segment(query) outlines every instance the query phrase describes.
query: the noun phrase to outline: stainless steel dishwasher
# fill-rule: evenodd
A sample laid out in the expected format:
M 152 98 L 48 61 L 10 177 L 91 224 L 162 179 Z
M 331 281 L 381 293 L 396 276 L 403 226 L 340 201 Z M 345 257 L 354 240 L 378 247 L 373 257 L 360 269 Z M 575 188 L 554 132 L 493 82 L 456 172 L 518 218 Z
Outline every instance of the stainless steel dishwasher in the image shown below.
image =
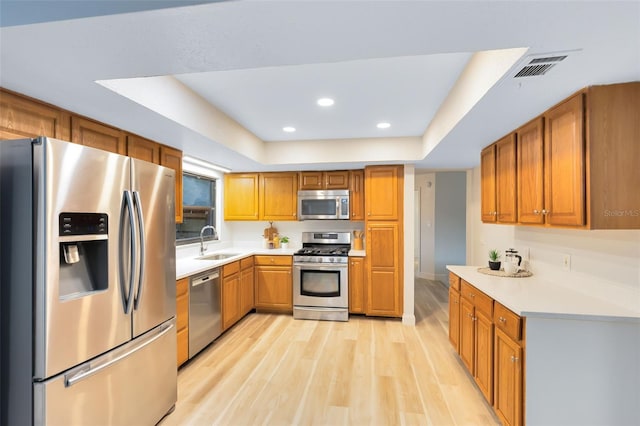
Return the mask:
M 220 276 L 220 269 L 216 268 L 197 275 L 191 278 L 189 298 L 189 357 L 190 359 L 220 335 L 222 331 L 221 311 Z

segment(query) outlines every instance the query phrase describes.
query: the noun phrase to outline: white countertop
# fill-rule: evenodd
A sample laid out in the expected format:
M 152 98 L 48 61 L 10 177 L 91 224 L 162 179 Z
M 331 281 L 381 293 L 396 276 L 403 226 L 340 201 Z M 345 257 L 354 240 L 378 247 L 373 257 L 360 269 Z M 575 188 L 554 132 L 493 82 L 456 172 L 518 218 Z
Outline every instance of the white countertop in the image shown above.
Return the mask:
M 623 320 L 640 321 L 640 309 L 632 310 L 615 304 L 609 301 L 583 294 L 563 286 L 539 279 L 534 276 L 523 278 L 512 278 L 487 275 L 478 272 L 478 266 L 469 266 L 447 265 L 447 269 L 460 277 L 519 315 L 527 317 L 568 318 L 602 320 Z
M 249 256 L 256 255 L 285 255 L 292 256 L 299 248 L 276 249 L 248 248 L 244 247 L 240 248 L 231 247 L 219 250 L 206 252 L 204 256 L 208 256 L 218 254 L 235 254 L 235 256 L 220 260 L 205 260 L 197 259 L 202 256 L 192 257 L 176 258 L 176 278 L 177 280 L 228 264 Z M 365 257 L 365 250 L 350 250 L 349 256 Z

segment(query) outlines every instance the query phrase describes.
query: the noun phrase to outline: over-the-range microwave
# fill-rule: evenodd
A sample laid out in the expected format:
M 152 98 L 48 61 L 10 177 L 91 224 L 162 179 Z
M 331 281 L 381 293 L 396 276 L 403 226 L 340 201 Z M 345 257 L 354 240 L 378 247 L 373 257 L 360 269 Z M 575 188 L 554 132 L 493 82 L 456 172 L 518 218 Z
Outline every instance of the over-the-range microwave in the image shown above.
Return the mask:
M 298 192 L 298 220 L 349 220 L 349 190 L 302 190 Z

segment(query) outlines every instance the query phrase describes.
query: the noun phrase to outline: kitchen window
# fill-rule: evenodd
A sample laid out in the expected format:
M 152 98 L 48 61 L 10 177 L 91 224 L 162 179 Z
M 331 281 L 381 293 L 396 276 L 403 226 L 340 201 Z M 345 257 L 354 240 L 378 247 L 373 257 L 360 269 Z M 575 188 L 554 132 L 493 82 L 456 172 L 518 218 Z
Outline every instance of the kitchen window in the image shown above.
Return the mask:
M 207 225 L 214 226 L 218 230 L 217 217 L 216 192 L 218 179 L 210 177 L 189 173 L 183 173 L 183 222 L 176 225 L 176 244 L 179 245 L 192 243 L 200 241 L 200 232 L 203 227 Z M 206 230 L 204 237 L 205 241 L 217 240 L 218 236 L 214 234 L 211 230 Z

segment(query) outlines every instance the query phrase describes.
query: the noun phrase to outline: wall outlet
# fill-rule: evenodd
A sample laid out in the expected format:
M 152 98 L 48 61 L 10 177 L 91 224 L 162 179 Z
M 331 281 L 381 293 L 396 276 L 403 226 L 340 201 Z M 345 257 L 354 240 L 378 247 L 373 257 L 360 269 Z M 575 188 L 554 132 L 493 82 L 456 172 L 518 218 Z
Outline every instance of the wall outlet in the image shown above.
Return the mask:
M 564 254 L 563 257 L 563 270 L 568 271 L 572 270 L 571 269 L 571 256 L 568 254 Z

